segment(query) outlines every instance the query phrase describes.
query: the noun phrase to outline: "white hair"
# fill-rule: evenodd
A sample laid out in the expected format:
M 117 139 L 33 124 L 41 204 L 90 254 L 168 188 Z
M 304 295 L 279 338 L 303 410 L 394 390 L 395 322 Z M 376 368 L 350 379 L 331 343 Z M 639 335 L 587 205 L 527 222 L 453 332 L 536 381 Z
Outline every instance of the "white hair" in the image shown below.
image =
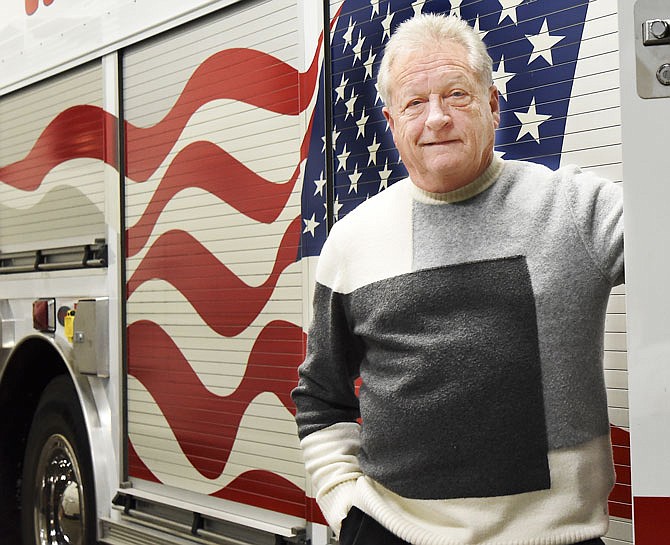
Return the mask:
M 467 61 L 477 78 L 484 88 L 488 88 L 492 83 L 492 60 L 487 51 L 486 46 L 474 29 L 464 20 L 450 15 L 426 13 L 415 16 L 400 24 L 385 46 L 385 50 L 377 77 L 377 87 L 381 98 L 386 105 L 390 106 L 390 94 L 393 83 L 391 75 L 391 69 L 398 57 L 408 51 L 428 49 L 438 46 L 444 47 L 453 44 L 458 44 L 464 47 L 468 56 Z

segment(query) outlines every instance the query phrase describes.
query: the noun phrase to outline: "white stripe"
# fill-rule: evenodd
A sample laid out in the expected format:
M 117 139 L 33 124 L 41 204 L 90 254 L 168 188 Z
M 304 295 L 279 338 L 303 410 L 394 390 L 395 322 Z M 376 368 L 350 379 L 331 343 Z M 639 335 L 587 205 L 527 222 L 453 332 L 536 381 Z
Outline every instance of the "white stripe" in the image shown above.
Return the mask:
M 49 171 L 36 190 L 27 191 L 14 188 L 0 180 L 0 201 L 4 207 L 20 210 L 27 210 L 33 207 L 41 201 L 49 191 L 63 186 L 77 188 L 99 211 L 104 212 L 104 200 L 105 194 L 102 170 L 110 170 L 116 173 L 116 170 L 96 159 L 83 158 L 69 160 L 59 164 Z M 62 209 L 68 209 L 65 204 Z
M 291 414 L 274 394 L 267 392 L 259 394 L 248 406 L 241 420 L 228 462 L 222 474 L 214 479 L 205 478 L 195 469 L 183 452 L 167 421 L 148 391 L 134 377 L 128 376 L 129 396 L 138 394 L 145 400 L 144 407 L 146 413 L 129 413 L 128 434 L 135 450 L 144 463 L 161 482 L 165 484 L 205 494 L 212 494 L 223 488 L 244 472 L 255 469 L 268 471 L 280 475 L 301 489 L 305 489 L 304 467 L 295 422 Z M 257 415 L 269 413 L 274 424 L 292 427 L 292 432 L 284 435 L 285 447 L 276 446 L 277 433 L 257 428 Z M 264 451 L 270 448 L 276 453 L 274 458 L 268 457 Z M 277 453 L 283 458 L 276 458 Z

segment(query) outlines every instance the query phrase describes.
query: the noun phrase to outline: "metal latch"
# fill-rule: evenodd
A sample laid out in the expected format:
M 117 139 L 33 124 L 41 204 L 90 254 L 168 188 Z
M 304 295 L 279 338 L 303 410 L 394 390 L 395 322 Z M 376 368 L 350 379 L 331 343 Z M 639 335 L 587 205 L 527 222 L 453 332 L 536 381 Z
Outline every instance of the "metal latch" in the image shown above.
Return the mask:
M 670 98 L 670 0 L 636 0 L 634 7 L 634 21 L 636 68 L 636 83 L 638 95 L 642 98 Z
M 666 19 L 654 19 L 645 21 L 643 25 L 643 45 L 648 46 L 670 44 L 670 20 Z

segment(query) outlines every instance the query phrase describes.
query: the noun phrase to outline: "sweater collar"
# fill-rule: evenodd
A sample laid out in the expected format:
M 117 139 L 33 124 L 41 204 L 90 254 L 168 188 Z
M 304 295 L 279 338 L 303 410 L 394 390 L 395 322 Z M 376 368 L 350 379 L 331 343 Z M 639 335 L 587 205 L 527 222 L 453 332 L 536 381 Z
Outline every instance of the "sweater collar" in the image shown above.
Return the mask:
M 498 178 L 504 166 L 504 161 L 494 154 L 493 159 L 485 171 L 477 178 L 468 184 L 460 188 L 445 193 L 431 192 L 422 189 L 411 182 L 412 193 L 415 200 L 427 204 L 444 204 L 455 203 L 467 200 L 481 193 L 490 187 Z

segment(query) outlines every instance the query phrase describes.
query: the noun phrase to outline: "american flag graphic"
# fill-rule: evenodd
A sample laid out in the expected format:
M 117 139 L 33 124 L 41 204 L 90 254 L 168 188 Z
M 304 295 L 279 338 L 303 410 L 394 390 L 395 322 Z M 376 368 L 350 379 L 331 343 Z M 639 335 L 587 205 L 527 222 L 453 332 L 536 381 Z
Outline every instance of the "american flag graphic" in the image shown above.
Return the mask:
M 330 66 L 322 65 L 322 40 L 307 52 L 307 65 L 261 48 L 241 45 L 221 48 L 201 60 L 153 120 L 136 119 L 129 107 L 124 126 L 127 164 L 125 177 L 128 398 L 128 466 L 129 476 L 318 521 L 322 519 L 308 490 L 293 418 L 294 410 L 290 396 L 305 349 L 304 297 L 301 261 L 318 255 L 326 237 L 328 199 L 336 222 L 359 204 L 406 175 L 381 112 L 382 105 L 374 84 L 384 45 L 396 25 L 417 13 L 442 12 L 465 18 L 484 38 L 494 62 L 494 80 L 501 94 L 502 120 L 496 143 L 497 152 L 507 159 L 529 159 L 556 168 L 559 164 L 572 87 L 588 5 L 588 0 L 346 0 L 331 3 Z M 109 145 L 117 120 L 97 106 L 81 105 L 63 111 L 47 126 L 26 159 L 0 167 L 0 189 L 8 193 L 32 192 L 38 200 L 50 189 L 41 183 L 53 167 L 84 157 L 116 167 L 116 157 Z M 255 139 L 249 128 L 257 124 L 292 143 L 292 152 L 279 156 L 280 143 L 247 153 L 238 143 Z M 630 518 L 629 474 L 615 492 L 614 513 Z M 274 11 L 298 9 L 291 0 L 265 3 Z M 626 447 L 614 451 L 622 468 L 628 465 Z M 618 443 L 627 443 L 627 431 L 613 429 Z M 331 145 L 333 164 L 326 165 L 326 145 Z M 332 124 L 327 124 L 327 108 L 332 107 Z
M 376 75 L 386 42 L 397 25 L 417 13 L 445 13 L 466 19 L 483 37 L 494 63 L 494 81 L 501 95 L 501 127 L 497 132 L 496 149 L 505 159 L 530 159 L 556 169 L 559 165 L 571 91 L 588 4 L 586 0 L 451 0 L 347 0 L 342 5 L 334 26 L 331 43 L 332 71 L 331 79 L 333 112 L 332 137 L 334 183 L 333 212 L 335 222 L 360 203 L 406 175 L 381 111 L 382 104 L 376 91 Z M 303 221 L 305 233 L 303 247 L 307 255 L 318 255 L 327 233 L 324 215 L 326 198 L 324 163 L 325 157 L 323 115 L 323 101 L 318 102 L 314 131 L 321 131 L 322 139 L 312 137 L 305 174 Z

